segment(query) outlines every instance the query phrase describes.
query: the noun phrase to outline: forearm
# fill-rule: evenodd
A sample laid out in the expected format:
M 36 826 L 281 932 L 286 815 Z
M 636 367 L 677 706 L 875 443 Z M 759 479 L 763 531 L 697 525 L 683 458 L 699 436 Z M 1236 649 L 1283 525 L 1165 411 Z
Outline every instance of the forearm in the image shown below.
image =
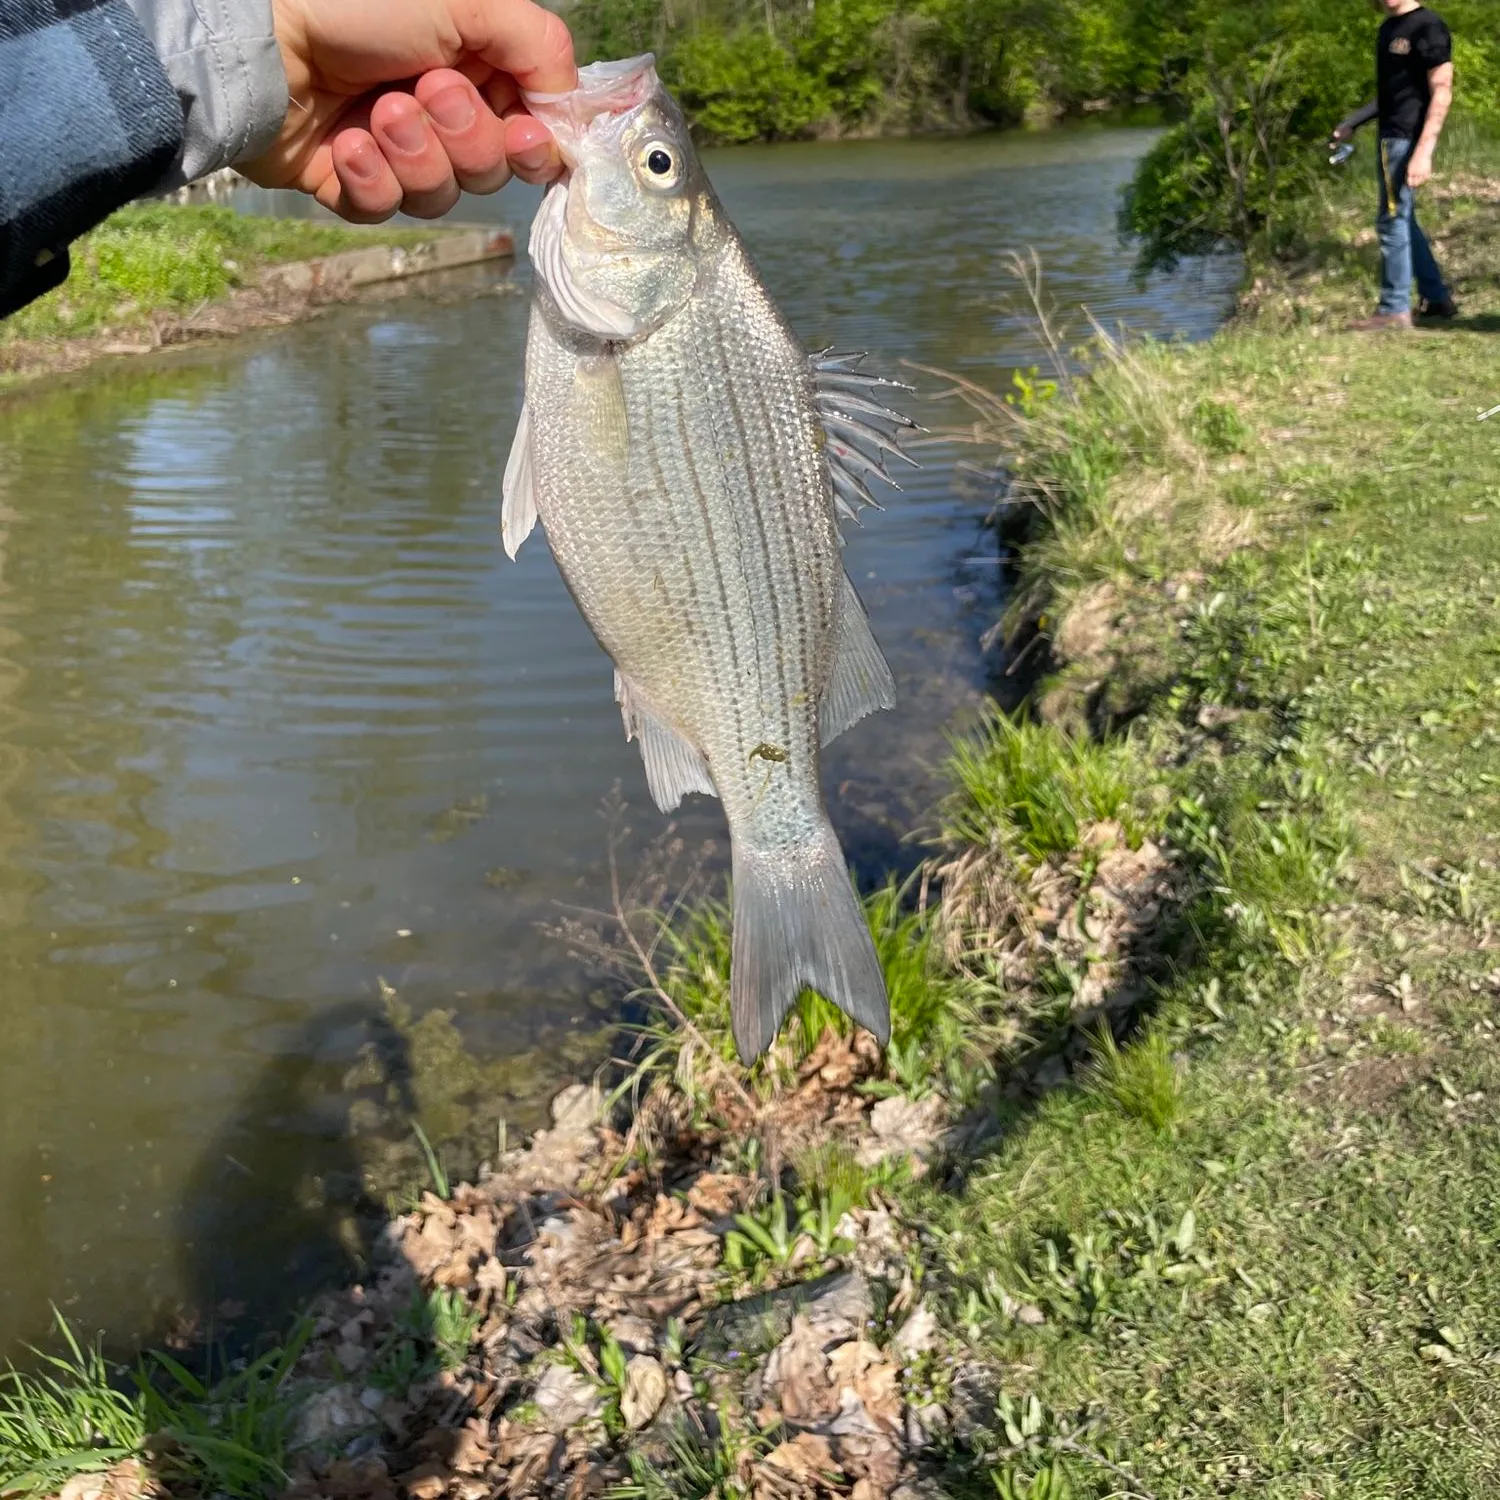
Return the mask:
M 1352 133 L 1376 118 L 1379 111 L 1377 100 L 1372 100 L 1364 106 L 1346 117 L 1337 128 L 1348 131 Z
M 167 190 L 263 153 L 279 133 L 288 107 L 287 81 L 273 29 L 270 0 L 128 0 L 154 46 L 183 106 L 184 128 L 182 156 L 155 187 Z
M 65 7 L 46 0 L 11 0 L 0 7 L 0 188 L 0 318 L 66 279 L 70 242 L 133 197 L 149 190 L 180 154 L 183 121 L 180 103 L 151 45 L 124 0 L 82 0 Z
M 1434 88 L 1430 102 L 1424 126 L 1417 149 L 1429 157 L 1434 152 L 1452 105 L 1453 94 L 1452 85 L 1443 84 Z

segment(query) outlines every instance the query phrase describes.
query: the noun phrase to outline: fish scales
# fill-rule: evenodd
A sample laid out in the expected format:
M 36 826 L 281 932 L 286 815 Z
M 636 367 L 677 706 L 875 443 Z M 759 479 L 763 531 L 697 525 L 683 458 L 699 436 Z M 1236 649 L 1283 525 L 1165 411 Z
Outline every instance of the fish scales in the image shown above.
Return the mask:
M 819 790 L 820 743 L 891 699 L 891 679 L 842 564 L 825 415 L 861 432 L 871 410 L 901 425 L 906 420 L 867 401 L 849 409 L 849 388 L 879 385 L 837 362 L 830 385 L 787 327 L 702 174 L 684 124 L 645 58 L 583 70 L 577 94 L 527 101 L 555 132 L 571 174 L 545 200 L 532 235 L 537 284 L 528 339 L 526 404 L 507 471 L 503 530 L 510 553 L 540 518 L 566 584 L 615 668 L 626 731 L 640 741 L 652 794 L 665 810 L 691 791 L 720 796 L 731 833 L 734 891 L 732 1002 L 736 1040 L 746 1061 L 765 1049 L 803 984 L 819 989 L 884 1040 L 889 1028 L 884 980 Z

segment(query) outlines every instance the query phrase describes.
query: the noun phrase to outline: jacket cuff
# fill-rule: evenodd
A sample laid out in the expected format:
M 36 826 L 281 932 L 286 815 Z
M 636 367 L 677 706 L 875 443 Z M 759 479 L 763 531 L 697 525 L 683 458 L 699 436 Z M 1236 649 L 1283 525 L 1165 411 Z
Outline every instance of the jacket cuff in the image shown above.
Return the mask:
M 184 108 L 184 144 L 181 158 L 156 186 L 163 191 L 179 187 L 221 168 L 252 159 L 273 144 L 283 124 L 289 101 L 287 80 L 273 27 L 270 0 L 130 0 Z

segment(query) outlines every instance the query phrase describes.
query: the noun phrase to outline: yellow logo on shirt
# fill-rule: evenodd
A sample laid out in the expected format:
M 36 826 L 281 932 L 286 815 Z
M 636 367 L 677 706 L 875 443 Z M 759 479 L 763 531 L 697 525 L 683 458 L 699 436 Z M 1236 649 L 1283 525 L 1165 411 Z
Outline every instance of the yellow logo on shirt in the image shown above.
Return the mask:
M 1411 52 L 1411 42 L 1409 38 L 1403 37 L 1397 37 L 1391 42 L 1389 50 L 1392 54 L 1405 56 Z

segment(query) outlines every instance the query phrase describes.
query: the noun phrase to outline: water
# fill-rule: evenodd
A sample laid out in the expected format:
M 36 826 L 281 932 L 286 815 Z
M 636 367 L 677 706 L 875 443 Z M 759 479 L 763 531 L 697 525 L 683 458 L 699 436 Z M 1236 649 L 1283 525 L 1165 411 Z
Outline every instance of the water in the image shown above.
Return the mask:
M 611 672 L 565 594 L 538 532 L 511 566 L 498 549 L 499 484 L 519 400 L 525 273 L 482 268 L 272 334 L 113 370 L 0 409 L 0 1351 L 44 1332 L 50 1304 L 119 1340 L 158 1339 L 208 1318 L 275 1317 L 321 1277 L 354 1272 L 363 1228 L 351 1208 L 379 1137 L 405 1137 L 412 1106 L 438 1132 L 527 1122 L 566 1071 L 585 1065 L 602 1016 L 586 970 L 538 927 L 564 903 L 599 904 L 607 887 L 601 800 L 618 780 L 633 810 L 627 866 L 661 825 L 611 698 Z M 996 383 L 1037 356 L 1001 264 L 1006 251 L 1037 247 L 1057 300 L 1164 335 L 1203 336 L 1223 314 L 1232 267 L 1203 267 L 1138 294 L 1113 229 L 1116 194 L 1149 136 L 1101 132 L 947 142 L 788 147 L 717 154 L 709 169 L 794 326 L 810 342 L 869 348 L 883 371 L 904 357 Z M 907 835 L 931 804 L 944 725 L 984 688 L 977 636 L 994 617 L 998 568 L 978 523 L 986 505 L 939 453 L 899 500 L 852 539 L 847 557 L 901 686 L 900 707 L 845 736 L 829 756 L 828 791 L 846 847 L 871 879 L 916 857 Z M 525 226 L 537 194 L 516 188 L 459 214 Z M 441 1005 L 454 1013 L 404 1036 L 385 1013 L 383 984 L 419 1017 Z M 395 1084 L 365 1086 L 347 1070 L 372 1037 Z M 690 842 L 720 837 L 717 806 L 695 799 L 681 822 Z

